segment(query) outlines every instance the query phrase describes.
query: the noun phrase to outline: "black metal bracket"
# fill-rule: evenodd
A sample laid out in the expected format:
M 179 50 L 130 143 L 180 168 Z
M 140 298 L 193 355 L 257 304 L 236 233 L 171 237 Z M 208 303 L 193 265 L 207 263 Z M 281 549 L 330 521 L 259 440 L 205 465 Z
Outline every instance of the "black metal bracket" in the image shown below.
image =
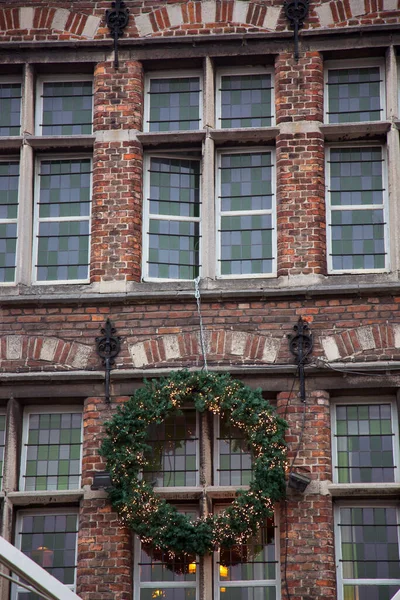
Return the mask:
M 299 369 L 300 387 L 300 397 L 302 402 L 306 402 L 305 389 L 305 380 L 304 365 L 312 351 L 313 347 L 313 337 L 309 329 L 308 323 L 300 316 L 297 323 L 293 328 L 295 333 L 288 335 L 289 343 L 289 349 L 291 353 L 295 358 Z
M 294 55 L 296 62 L 299 57 L 299 29 L 303 27 L 305 18 L 307 17 L 309 8 L 309 0 L 295 0 L 291 1 L 286 1 L 284 5 L 285 16 L 290 21 L 290 27 L 294 30 L 295 50 Z
M 106 403 L 110 403 L 110 372 L 115 362 L 115 357 L 119 354 L 121 338 L 115 335 L 116 331 L 109 318 L 106 321 L 105 326 L 101 328 L 101 336 L 96 337 L 96 349 L 98 356 L 102 359 L 105 370 L 105 397 Z
M 107 26 L 110 30 L 110 35 L 114 40 L 114 65 L 117 70 L 119 68 L 118 47 L 118 39 L 123 36 L 124 32 L 123 31 L 129 21 L 129 9 L 125 7 L 125 3 L 121 0 L 112 1 L 112 9 L 106 9 L 106 22 Z

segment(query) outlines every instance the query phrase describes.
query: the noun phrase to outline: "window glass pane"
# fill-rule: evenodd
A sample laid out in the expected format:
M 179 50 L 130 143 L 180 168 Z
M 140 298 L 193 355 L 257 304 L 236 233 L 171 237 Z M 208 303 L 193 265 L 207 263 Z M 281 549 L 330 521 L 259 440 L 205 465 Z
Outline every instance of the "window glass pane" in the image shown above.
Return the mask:
M 40 184 L 38 242 L 37 267 L 37 281 L 65 280 L 79 280 L 88 278 L 89 246 L 89 228 L 91 193 L 91 159 L 80 159 L 78 160 L 41 161 L 39 176 Z
M 221 275 L 238 275 L 271 273 L 273 269 L 273 231 L 274 225 L 272 179 L 272 157 L 270 152 L 264 153 L 227 154 L 221 155 L 219 200 L 221 210 L 220 233 Z
M 0 162 L 0 283 L 8 283 L 15 281 L 16 252 L 17 234 L 18 200 L 19 176 L 19 162 Z
M 196 160 L 187 160 L 151 157 L 150 167 L 149 214 L 164 217 L 163 219 L 150 218 L 149 225 L 149 245 L 148 268 L 149 276 L 153 278 L 170 279 L 193 279 L 198 276 L 199 268 L 199 262 L 200 227 L 199 223 L 200 209 L 200 162 Z
M 77 514 L 62 514 L 49 512 L 44 515 L 27 515 L 22 517 L 21 529 L 17 533 L 17 544 L 24 553 L 57 579 L 72 589 L 75 583 L 77 527 Z M 24 591 L 20 588 L 18 592 L 18 600 L 40 600 L 39 595 Z
M 72 82 L 47 82 L 43 83 L 43 114 L 42 135 L 72 135 L 91 134 L 92 130 L 92 98 L 93 94 L 91 81 L 76 81 Z
M 270 74 L 251 74 L 249 75 L 225 75 L 221 77 L 221 114 L 219 126 L 223 128 L 262 127 L 271 126 L 272 122 L 272 114 L 271 95 L 272 83 Z
M 359 405 L 340 406 L 340 413 L 336 413 L 337 433 L 337 463 L 338 483 L 344 483 L 394 482 L 395 478 L 395 469 L 393 448 L 394 434 L 392 428 L 390 404 Z
M 344 600 L 392 600 L 395 594 L 400 588 L 400 584 L 395 586 L 391 585 L 344 585 Z
M 2 489 L 3 475 L 3 470 L 5 442 L 6 415 L 0 415 L 0 489 Z
M 330 123 L 341 123 L 367 121 L 374 121 L 382 119 L 382 104 L 380 94 L 381 76 L 379 67 L 362 67 L 360 68 L 336 69 L 328 70 L 328 118 Z
M 332 265 L 334 270 L 383 269 L 386 263 L 385 234 L 386 225 L 384 209 L 383 158 L 381 148 L 342 148 L 330 150 L 330 178 L 329 187 L 331 206 Z
M 80 487 L 81 464 L 81 425 L 82 417 L 81 413 L 48 414 L 29 415 L 28 426 L 28 436 L 26 446 L 26 462 L 24 478 L 25 483 L 24 490 L 59 490 L 76 489 Z
M 372 507 L 365 507 L 340 509 L 340 519 L 339 526 L 341 538 L 341 554 L 340 563 L 342 571 L 342 577 L 346 590 L 347 598 L 359 598 L 356 593 L 360 591 L 365 599 L 386 597 L 385 586 L 385 580 L 391 580 L 392 589 L 397 590 L 400 586 L 400 570 L 397 515 L 395 507 Z M 345 580 L 378 580 L 375 586 L 359 586 L 353 582 L 349 586 Z M 382 597 L 378 591 L 382 587 Z M 398 580 L 395 587 L 393 580 Z M 369 589 L 372 595 L 367 595 Z
M 150 425 L 149 430 L 149 435 L 146 443 L 152 447 L 152 451 L 147 455 L 148 465 L 144 468 L 143 476 L 145 480 L 157 486 L 195 486 L 197 479 L 197 446 L 196 423 L 196 411 L 186 410 L 180 415 L 175 415 L 167 419 L 161 425 Z
M 248 485 L 251 479 L 252 474 L 251 463 L 251 455 L 245 441 L 244 441 L 242 432 L 223 419 L 220 424 L 219 449 L 219 485 Z
M 0 136 L 16 136 L 20 135 L 21 109 L 21 83 L 0 83 Z
M 149 131 L 196 130 L 200 128 L 200 77 L 180 77 L 178 78 L 158 79 L 154 78 L 150 79 L 149 99 L 150 106 Z

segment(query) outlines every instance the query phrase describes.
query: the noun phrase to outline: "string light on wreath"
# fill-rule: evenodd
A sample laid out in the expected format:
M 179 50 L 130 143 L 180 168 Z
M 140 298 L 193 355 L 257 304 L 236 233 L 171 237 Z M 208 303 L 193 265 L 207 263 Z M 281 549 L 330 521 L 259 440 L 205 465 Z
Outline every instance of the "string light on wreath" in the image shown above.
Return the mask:
M 119 514 L 123 522 L 140 537 L 141 541 L 173 556 L 177 554 L 203 555 L 216 549 L 246 543 L 266 519 L 273 516 L 273 505 L 284 496 L 285 488 L 286 449 L 284 439 L 286 423 L 278 416 L 259 390 L 254 390 L 225 374 L 214 374 L 207 372 L 194 373 L 181 371 L 172 373 L 166 378 L 146 382 L 106 425 L 106 435 L 100 452 L 106 459 L 113 485 L 109 492 L 112 506 Z M 146 455 L 151 449 L 147 442 L 149 424 L 161 424 L 168 418 L 178 413 L 183 406 L 191 406 L 201 413 L 208 411 L 220 415 L 242 431 L 253 458 L 253 478 L 247 490 L 238 490 L 232 503 L 222 512 L 217 515 L 202 516 L 194 521 L 157 495 L 150 484 L 140 478 L 140 472 L 147 463 Z

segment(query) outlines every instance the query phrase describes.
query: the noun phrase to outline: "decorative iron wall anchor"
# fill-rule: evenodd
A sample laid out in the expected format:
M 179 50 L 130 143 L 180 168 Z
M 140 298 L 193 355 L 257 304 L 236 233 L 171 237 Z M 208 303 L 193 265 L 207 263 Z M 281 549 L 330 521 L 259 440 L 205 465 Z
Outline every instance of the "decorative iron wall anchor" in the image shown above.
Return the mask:
M 106 9 L 106 24 L 110 30 L 110 34 L 114 41 L 114 65 L 117 70 L 119 68 L 118 47 L 118 39 L 124 35 L 123 29 L 127 26 L 129 19 L 129 11 L 122 0 L 117 0 L 112 3 L 112 9 Z
M 298 36 L 299 30 L 304 25 L 304 21 L 307 16 L 309 8 L 309 0 L 294 0 L 285 2 L 284 6 L 285 16 L 290 21 L 290 26 L 294 31 L 295 49 L 294 56 L 297 62 L 299 56 L 299 40 Z
M 302 402 L 306 402 L 305 389 L 305 378 L 304 365 L 312 351 L 313 345 L 313 341 L 312 334 L 309 330 L 308 323 L 300 316 L 297 323 L 293 328 L 295 333 L 288 335 L 289 343 L 289 350 L 295 358 L 299 369 L 300 389 L 300 397 Z
M 105 399 L 107 403 L 110 403 L 110 372 L 115 362 L 115 357 L 120 353 L 120 344 L 121 338 L 115 335 L 116 331 L 111 322 L 110 319 L 107 319 L 105 326 L 101 328 L 101 332 L 102 336 L 96 338 L 96 349 L 98 356 L 102 359 L 105 370 Z

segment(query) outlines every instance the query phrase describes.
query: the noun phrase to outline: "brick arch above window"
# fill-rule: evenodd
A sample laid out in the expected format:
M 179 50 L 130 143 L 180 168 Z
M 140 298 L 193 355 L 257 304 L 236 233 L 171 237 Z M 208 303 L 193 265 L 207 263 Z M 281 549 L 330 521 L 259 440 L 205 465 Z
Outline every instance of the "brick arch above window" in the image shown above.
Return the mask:
M 398 0 L 383 0 L 379 10 L 371 10 L 370 4 L 369 0 L 338 0 L 334 3 L 329 0 L 321 2 L 320 6 L 315 6 L 314 10 L 319 22 L 319 27 L 331 27 L 351 21 L 350 25 L 358 25 L 357 20 L 361 17 L 367 17 L 371 12 L 373 16 L 370 24 L 374 24 L 376 18 L 376 22 L 382 23 L 382 19 L 385 20 L 385 13 L 390 12 L 390 18 L 392 23 L 395 12 L 399 13 L 397 16 L 400 18 L 400 11 L 398 4 Z
M 95 37 L 101 21 L 98 17 L 51 6 L 45 7 L 33 7 L 28 6 L 16 8 L 5 8 L 0 10 L 0 32 L 6 32 L 10 30 L 14 32 L 19 31 L 30 33 L 36 30 L 45 30 L 60 31 L 71 36 L 91 39 Z
M 76 342 L 68 342 L 55 337 L 17 335 L 8 335 L 1 338 L 0 351 L 0 362 L 6 361 L 21 366 L 37 366 L 49 364 L 75 369 L 82 369 L 86 367 L 93 351 L 92 347 Z
M 207 359 L 212 362 L 234 364 L 250 363 L 254 364 L 271 364 L 276 362 L 279 352 L 282 338 L 258 335 L 244 331 L 221 330 L 210 331 L 207 341 Z M 194 333 L 187 333 L 171 334 L 138 342 L 128 346 L 133 365 L 137 368 L 164 364 L 172 364 L 176 362 L 180 367 L 185 366 L 185 360 L 188 366 L 201 365 L 203 360 L 199 332 Z
M 382 325 L 365 326 L 346 330 L 331 336 L 321 336 L 320 339 L 321 346 L 328 361 L 332 362 L 355 358 L 366 354 L 375 356 L 378 359 L 392 359 L 398 357 L 400 353 L 400 325 L 380 324 Z

